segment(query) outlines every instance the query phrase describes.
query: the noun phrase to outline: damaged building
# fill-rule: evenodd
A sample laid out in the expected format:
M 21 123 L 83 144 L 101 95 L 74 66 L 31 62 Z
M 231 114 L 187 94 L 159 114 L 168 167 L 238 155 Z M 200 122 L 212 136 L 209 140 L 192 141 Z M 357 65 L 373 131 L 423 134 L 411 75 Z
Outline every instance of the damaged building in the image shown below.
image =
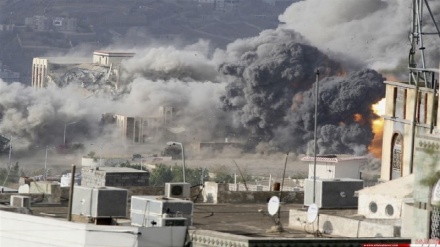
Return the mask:
M 164 137 L 168 137 L 177 131 L 175 130 L 180 128 L 175 128 L 174 116 L 175 118 L 175 108 L 167 106 L 163 106 L 158 109 L 156 114 L 145 116 L 129 116 L 121 114 L 117 114 L 107 113 L 102 115 L 102 122 L 107 125 L 111 124 L 120 131 L 121 137 L 132 143 L 140 144 L 148 142 L 148 140 Z
M 134 53 L 99 51 L 95 51 L 92 58 L 59 57 L 37 57 L 33 59 L 32 70 L 32 86 L 38 88 L 42 88 L 50 86 L 54 86 L 63 87 L 72 83 L 80 84 L 86 90 L 94 92 L 98 90 L 111 91 L 118 88 L 120 80 L 121 68 L 121 64 L 123 60 L 133 57 Z

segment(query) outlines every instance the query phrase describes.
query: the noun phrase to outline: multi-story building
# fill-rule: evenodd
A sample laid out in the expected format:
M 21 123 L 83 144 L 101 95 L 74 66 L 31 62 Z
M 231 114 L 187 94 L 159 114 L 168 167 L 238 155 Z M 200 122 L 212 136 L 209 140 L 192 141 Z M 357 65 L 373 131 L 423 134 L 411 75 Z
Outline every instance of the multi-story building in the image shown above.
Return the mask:
M 53 80 L 53 76 L 58 77 L 59 74 L 64 75 L 67 71 L 80 65 L 86 63 L 90 63 L 93 61 L 89 58 L 77 58 L 69 57 L 71 58 L 61 57 L 37 57 L 33 59 L 32 68 L 32 86 L 38 88 L 42 88 L 46 87 L 51 84 L 56 85 L 56 81 Z
M 151 116 L 146 116 L 138 117 L 122 115 L 119 114 L 113 115 L 114 122 L 121 133 L 121 136 L 133 143 L 137 143 L 141 144 L 146 142 L 149 138 L 156 138 L 161 136 L 165 134 L 166 130 L 174 125 L 174 108 L 172 107 L 164 106 L 159 108 L 158 113 Z M 103 115 L 107 119 L 109 118 L 109 114 Z M 109 121 L 105 121 L 108 123 Z
M 405 198 L 413 219 L 410 223 L 412 242 L 418 242 L 418 240 L 436 239 L 440 238 L 440 208 L 431 200 L 439 196 L 433 193 L 435 183 L 440 179 L 440 123 L 439 88 L 439 68 L 430 68 L 425 60 L 427 49 L 426 45 L 423 41 L 424 33 L 422 24 L 418 20 L 423 13 L 430 13 L 423 8 L 430 3 L 419 0 L 414 0 L 413 5 L 413 21 L 410 36 L 411 47 L 409 55 L 409 81 L 386 81 L 386 107 L 384 117 L 384 124 L 382 154 L 381 179 L 385 181 L 393 180 L 402 181 L 409 175 L 413 174 L 413 187 L 412 198 Z M 386 200 L 377 203 L 387 204 Z M 403 223 L 407 219 L 402 219 Z M 401 187 L 405 186 L 402 182 Z
M 79 81 L 84 84 L 91 83 L 103 83 L 111 82 L 116 89 L 119 82 L 120 73 L 121 69 L 120 64 L 124 59 L 128 59 L 134 56 L 134 53 L 117 52 L 99 51 L 95 51 L 92 58 L 59 57 L 37 57 L 33 59 L 32 70 L 32 86 L 39 88 L 47 87 L 49 85 L 65 85 L 74 82 Z M 91 73 L 82 73 L 82 71 L 87 71 Z

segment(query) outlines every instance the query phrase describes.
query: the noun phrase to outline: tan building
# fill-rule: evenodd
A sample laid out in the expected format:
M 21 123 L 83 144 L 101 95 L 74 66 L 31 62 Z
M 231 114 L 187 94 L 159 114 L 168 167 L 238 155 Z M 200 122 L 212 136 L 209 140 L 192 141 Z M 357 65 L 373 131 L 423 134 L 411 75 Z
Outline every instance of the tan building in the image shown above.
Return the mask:
M 95 83 L 105 83 L 109 82 L 117 88 L 118 87 L 121 68 L 120 64 L 123 60 L 128 59 L 134 56 L 134 53 L 99 51 L 95 51 L 92 58 L 60 57 L 37 57 L 33 59 L 32 70 L 32 86 L 38 88 L 43 88 L 49 86 L 65 85 L 75 81 L 92 84 Z M 91 73 L 83 73 L 83 71 L 87 71 Z M 98 77 L 100 81 L 96 81 Z
M 118 52 L 98 51 L 93 52 L 93 62 L 94 64 L 98 64 L 104 66 L 110 66 L 118 64 L 120 64 L 123 60 L 128 59 L 134 56 L 136 54 L 132 53 Z
M 43 88 L 49 86 L 50 84 L 54 84 L 54 82 L 50 80 L 49 75 L 57 72 L 61 70 L 64 73 L 78 65 L 85 63 L 90 63 L 93 61 L 89 58 L 77 58 L 69 57 L 71 58 L 63 57 L 37 57 L 33 59 L 32 68 L 32 86 L 38 88 Z
M 119 114 L 113 115 L 117 128 L 121 131 L 121 136 L 133 143 L 145 143 L 149 139 L 158 137 L 164 134 L 167 129 L 173 127 L 174 123 L 173 119 L 174 117 L 174 108 L 172 107 L 162 106 L 164 107 L 160 107 L 157 114 L 150 116 L 139 117 L 129 116 Z
M 413 173 L 415 164 L 413 159 L 417 136 L 431 135 L 439 131 L 440 126 L 437 126 L 438 110 L 438 96 L 435 96 L 434 89 L 424 85 L 419 85 L 416 90 L 416 85 L 405 82 L 394 82 L 386 81 L 386 106 L 384 118 L 383 147 L 382 145 L 382 157 L 381 180 L 390 180 L 405 176 Z

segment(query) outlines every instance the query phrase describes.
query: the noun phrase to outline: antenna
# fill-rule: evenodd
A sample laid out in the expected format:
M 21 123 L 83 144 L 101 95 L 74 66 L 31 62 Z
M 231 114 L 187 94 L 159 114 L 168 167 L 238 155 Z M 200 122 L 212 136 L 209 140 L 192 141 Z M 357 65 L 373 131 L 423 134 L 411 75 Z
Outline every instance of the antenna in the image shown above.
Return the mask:
M 278 212 L 280 205 L 280 201 L 278 197 L 276 196 L 272 196 L 269 200 L 267 207 L 268 207 L 268 213 L 272 216 L 273 216 Z
M 409 35 L 409 39 L 411 46 L 409 53 L 409 59 L 408 63 L 409 73 L 409 85 L 415 85 L 415 92 L 413 110 L 414 113 L 416 112 L 419 99 L 419 87 L 432 89 L 436 92 L 438 89 L 438 82 L 437 84 L 439 70 L 437 67 L 433 68 L 427 68 L 425 57 L 425 53 L 426 47 L 424 46 L 423 37 L 427 35 L 435 35 L 440 37 L 440 30 L 437 24 L 428 2 L 427 0 L 413 0 L 412 11 L 412 20 L 411 31 Z M 416 120 L 417 113 L 412 115 L 414 115 L 411 124 L 410 155 L 410 173 L 413 173 L 415 136 Z M 423 17 L 425 6 L 432 23 L 435 28 L 435 32 L 429 32 L 423 31 L 423 24 L 429 20 Z M 417 64 L 416 57 L 416 51 L 419 51 L 421 66 Z M 431 134 L 434 128 L 431 127 Z M 431 126 L 433 126 L 434 122 L 431 122 Z
M 273 220 L 274 220 L 275 225 L 271 227 L 268 231 L 265 232 L 270 233 L 279 233 L 284 231 L 280 221 L 280 219 L 278 216 L 278 222 L 274 216 L 278 213 L 279 215 L 280 211 L 279 209 L 280 207 L 280 200 L 277 196 L 273 196 L 269 199 L 267 207 L 269 215 L 271 215 Z
M 314 223 L 317 219 L 317 229 L 315 233 L 314 231 L 314 236 L 317 237 L 322 237 L 322 233 L 319 230 L 319 210 L 318 206 L 314 203 L 310 205 L 307 211 L 307 222 L 310 223 Z
M 412 20 L 411 31 L 409 37 L 410 42 L 411 46 L 409 53 L 409 59 L 408 63 L 409 71 L 409 84 L 415 85 L 422 84 L 419 86 L 430 88 L 432 89 L 436 87 L 434 79 L 435 79 L 434 74 L 438 72 L 438 68 L 427 68 L 425 57 L 425 52 L 426 48 L 424 45 L 423 37 L 429 35 L 435 35 L 440 37 L 440 29 L 437 24 L 428 2 L 427 0 L 413 0 L 412 13 Z M 427 10 L 432 23 L 435 28 L 435 32 L 431 32 L 423 31 L 423 24 L 429 20 L 423 17 L 425 6 Z M 418 65 L 416 59 L 416 51 L 418 51 L 420 55 L 420 61 L 421 65 Z

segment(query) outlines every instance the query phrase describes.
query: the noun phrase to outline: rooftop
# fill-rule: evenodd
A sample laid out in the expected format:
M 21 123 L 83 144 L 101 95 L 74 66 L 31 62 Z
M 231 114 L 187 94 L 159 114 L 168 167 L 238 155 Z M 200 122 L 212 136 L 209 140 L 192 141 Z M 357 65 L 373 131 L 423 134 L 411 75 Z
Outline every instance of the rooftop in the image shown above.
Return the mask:
M 96 171 L 104 171 L 107 173 L 147 173 L 147 171 L 140 170 L 132 168 L 124 167 L 108 167 L 102 166 L 96 168 Z
M 316 157 L 316 161 L 319 162 L 324 162 L 337 163 L 345 161 L 363 160 L 367 160 L 368 159 L 364 156 L 358 156 L 339 154 L 331 154 L 327 155 L 317 155 Z M 301 157 L 301 161 L 305 161 L 309 162 L 310 161 L 314 161 L 315 157 L 313 156 L 306 156 L 302 158 Z

